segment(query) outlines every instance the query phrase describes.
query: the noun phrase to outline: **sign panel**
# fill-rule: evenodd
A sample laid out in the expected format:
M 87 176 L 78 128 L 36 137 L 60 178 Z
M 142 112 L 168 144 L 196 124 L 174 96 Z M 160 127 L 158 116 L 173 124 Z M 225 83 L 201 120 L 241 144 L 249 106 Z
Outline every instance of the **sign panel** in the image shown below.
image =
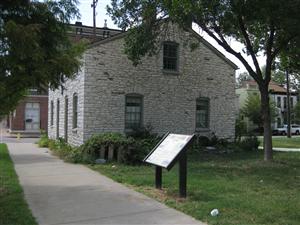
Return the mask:
M 192 135 L 172 134 L 168 134 L 162 141 L 159 145 L 154 148 L 151 152 L 144 160 L 145 162 L 168 169 L 170 165 L 176 158 L 185 147 L 192 139 L 195 135 Z

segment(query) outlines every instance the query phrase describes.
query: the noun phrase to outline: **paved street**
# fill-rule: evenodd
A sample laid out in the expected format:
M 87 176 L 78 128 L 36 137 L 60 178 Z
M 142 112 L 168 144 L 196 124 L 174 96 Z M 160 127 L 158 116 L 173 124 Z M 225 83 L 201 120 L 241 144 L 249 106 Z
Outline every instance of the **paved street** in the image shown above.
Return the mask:
M 202 223 L 184 214 L 159 203 L 116 182 L 89 169 L 85 166 L 65 163 L 50 154 L 46 148 L 37 148 L 36 145 L 28 143 L 9 143 L 8 147 L 21 183 L 24 189 L 26 199 L 33 213 L 40 225 L 53 225 L 72 224 L 76 225 L 117 224 L 196 224 L 201 225 Z

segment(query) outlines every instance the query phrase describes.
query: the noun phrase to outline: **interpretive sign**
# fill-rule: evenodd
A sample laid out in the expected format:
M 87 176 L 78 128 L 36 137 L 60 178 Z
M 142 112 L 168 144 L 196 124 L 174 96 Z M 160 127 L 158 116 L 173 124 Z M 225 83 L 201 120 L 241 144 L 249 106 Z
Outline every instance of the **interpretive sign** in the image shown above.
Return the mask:
M 187 169 L 187 158 L 186 151 L 195 138 L 195 135 L 191 135 L 173 134 L 168 133 L 164 137 L 150 153 L 146 157 L 143 161 L 155 165 L 155 182 L 156 188 L 161 189 L 162 185 L 162 168 L 169 170 L 173 167 L 176 162 L 179 161 L 179 191 L 180 197 L 186 197 Z
M 187 145 L 192 139 L 194 135 L 170 134 L 172 133 L 166 135 L 163 139 L 150 153 L 144 160 L 145 162 L 158 166 L 165 168 L 169 170 L 172 166 L 175 159 L 179 156 L 180 152 L 184 150 Z

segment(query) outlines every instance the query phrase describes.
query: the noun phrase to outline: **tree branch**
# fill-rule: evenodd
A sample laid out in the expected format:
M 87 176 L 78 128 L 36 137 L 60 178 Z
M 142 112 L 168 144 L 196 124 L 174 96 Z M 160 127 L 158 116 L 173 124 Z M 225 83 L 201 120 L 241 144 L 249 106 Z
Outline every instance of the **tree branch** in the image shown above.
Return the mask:
M 211 37 L 221 46 L 228 52 L 233 55 L 238 59 L 240 60 L 240 61 L 245 67 L 249 73 L 253 78 L 256 82 L 260 84 L 262 81 L 257 74 L 251 67 L 244 57 L 240 54 L 242 53 L 237 52 L 233 49 L 231 47 L 227 42 L 223 36 L 220 32 L 216 32 L 220 38 L 219 38 L 204 24 L 199 21 L 195 18 L 194 21 Z
M 241 16 L 239 14 L 238 19 L 238 21 L 242 34 L 244 37 L 246 44 L 246 48 L 247 48 L 249 52 L 253 62 L 256 69 L 257 74 L 262 78 L 262 74 L 254 51 L 248 34 L 243 20 Z
M 282 48 L 286 47 L 287 44 L 295 38 L 298 36 L 296 35 L 294 36 L 290 36 L 292 37 L 287 38 L 287 40 L 282 42 L 278 47 L 274 49 L 273 53 L 271 54 L 271 58 L 274 59 L 282 49 Z
M 267 41 L 266 52 L 266 61 L 265 78 L 265 83 L 269 83 L 271 79 L 271 68 L 272 62 L 274 58 L 272 58 L 272 49 L 274 42 L 274 36 L 275 30 L 274 25 L 271 21 L 270 28 L 270 33 L 269 37 Z

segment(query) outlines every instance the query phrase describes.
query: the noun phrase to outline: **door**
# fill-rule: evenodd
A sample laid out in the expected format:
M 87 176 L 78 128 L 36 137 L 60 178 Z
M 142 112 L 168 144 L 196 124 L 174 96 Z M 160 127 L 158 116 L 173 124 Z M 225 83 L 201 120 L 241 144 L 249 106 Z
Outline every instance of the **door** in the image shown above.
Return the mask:
M 64 118 L 65 116 L 64 121 L 64 133 L 65 141 L 68 142 L 68 97 L 65 97 L 65 113 Z
M 60 138 L 59 137 L 59 123 L 60 115 L 59 117 L 60 111 L 60 102 L 61 101 L 57 100 L 57 109 L 56 116 L 57 114 L 56 119 L 56 139 Z
M 26 103 L 25 108 L 25 130 L 28 131 L 39 131 L 40 129 L 40 104 L 38 103 Z

